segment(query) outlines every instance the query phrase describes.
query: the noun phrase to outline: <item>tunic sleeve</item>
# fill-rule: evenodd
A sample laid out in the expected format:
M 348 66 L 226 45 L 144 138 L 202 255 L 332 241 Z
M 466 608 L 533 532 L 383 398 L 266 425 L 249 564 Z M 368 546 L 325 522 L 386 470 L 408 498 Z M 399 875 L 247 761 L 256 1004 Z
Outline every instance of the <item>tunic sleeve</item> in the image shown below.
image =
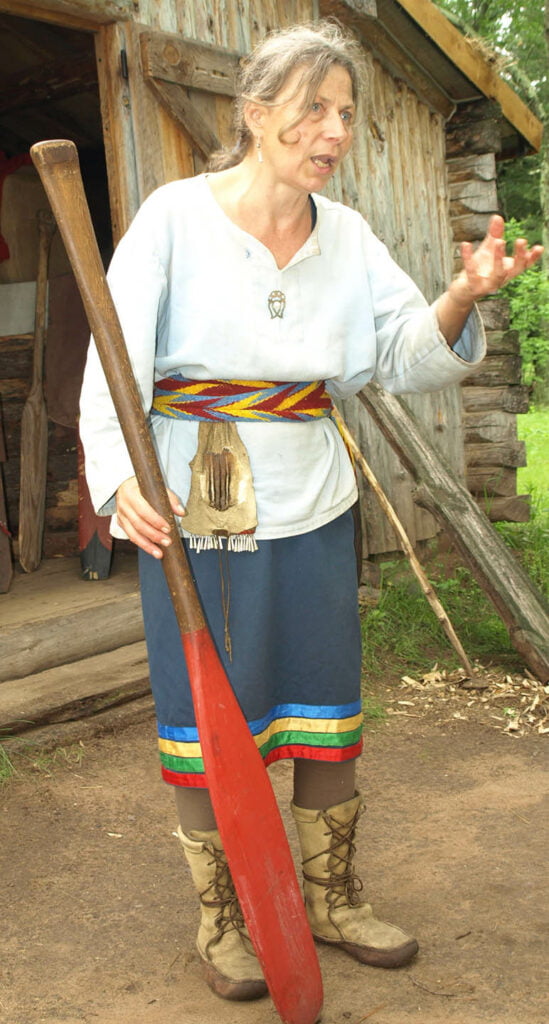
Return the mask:
M 385 389 L 393 393 L 432 392 L 461 381 L 482 361 L 486 350 L 484 330 L 477 307 L 473 309 L 455 346 L 451 349 L 439 328 L 435 304 L 429 305 L 417 287 L 404 271 L 392 260 L 385 246 L 368 229 L 366 240 L 366 253 L 369 285 L 374 316 L 377 348 L 375 378 Z
M 144 204 L 115 252 L 107 277 L 120 322 L 145 411 L 148 415 L 152 400 L 157 324 L 167 292 L 166 276 L 154 246 L 154 237 L 149 210 Z M 90 344 L 80 400 L 80 432 L 85 454 L 86 476 L 94 508 L 99 515 L 112 515 L 115 510 L 115 494 L 119 485 L 134 473 L 93 338 Z

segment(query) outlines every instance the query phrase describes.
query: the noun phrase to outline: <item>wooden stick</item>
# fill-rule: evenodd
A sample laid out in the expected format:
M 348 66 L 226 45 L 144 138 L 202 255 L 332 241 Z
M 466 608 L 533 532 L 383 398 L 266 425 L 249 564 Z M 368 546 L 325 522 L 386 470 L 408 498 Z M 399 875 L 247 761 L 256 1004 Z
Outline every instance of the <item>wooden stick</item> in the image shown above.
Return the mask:
M 381 507 L 398 537 L 408 558 L 413 571 L 417 578 L 424 594 L 446 635 L 455 650 L 462 665 L 469 677 L 473 677 L 473 668 L 454 629 L 423 568 L 418 560 L 408 536 L 394 509 L 384 492 L 338 410 L 334 407 L 332 415 L 344 440 L 352 455 L 354 461 L 359 467 L 375 494 Z

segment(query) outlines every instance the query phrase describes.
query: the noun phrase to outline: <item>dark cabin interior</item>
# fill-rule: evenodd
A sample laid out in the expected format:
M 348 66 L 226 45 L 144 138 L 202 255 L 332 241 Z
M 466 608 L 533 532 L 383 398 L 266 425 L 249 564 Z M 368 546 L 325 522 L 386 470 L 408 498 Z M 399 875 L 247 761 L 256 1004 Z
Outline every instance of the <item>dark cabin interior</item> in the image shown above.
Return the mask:
M 78 148 L 82 175 L 98 241 L 106 264 L 113 250 L 99 92 L 93 32 L 78 31 L 39 21 L 0 14 L 0 232 L 3 239 L 0 262 L 0 421 L 7 457 L 2 466 L 8 526 L 14 540 L 14 554 L 17 558 L 20 473 L 20 417 L 32 381 L 33 309 L 29 307 L 23 329 L 7 327 L 14 319 L 6 314 L 7 303 L 19 303 L 15 287 L 21 285 L 21 294 L 31 294 L 22 283 L 36 280 L 38 238 L 36 219 L 38 209 L 49 205 L 28 155 L 30 146 L 37 141 L 58 138 L 72 139 Z M 89 332 L 59 234 L 55 234 L 49 258 L 49 323 L 45 360 L 45 390 L 49 421 L 46 507 L 43 557 L 78 555 L 77 418 L 78 393 Z

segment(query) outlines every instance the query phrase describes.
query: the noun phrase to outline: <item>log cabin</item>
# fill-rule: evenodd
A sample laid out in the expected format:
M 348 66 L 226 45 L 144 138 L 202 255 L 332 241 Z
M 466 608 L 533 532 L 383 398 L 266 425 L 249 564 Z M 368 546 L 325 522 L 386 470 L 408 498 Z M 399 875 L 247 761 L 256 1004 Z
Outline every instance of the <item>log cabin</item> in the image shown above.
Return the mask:
M 38 245 L 37 212 L 49 205 L 27 153 L 34 141 L 66 137 L 76 142 L 95 228 L 105 264 L 143 199 L 162 183 L 201 172 L 210 150 L 230 136 L 234 75 L 240 56 L 270 29 L 322 17 L 336 17 L 359 36 L 369 65 L 369 97 L 352 154 L 330 186 L 329 195 L 361 211 L 398 261 L 432 301 L 455 273 L 458 242 L 483 238 L 490 215 L 498 211 L 497 164 L 540 148 L 542 125 L 498 73 L 490 56 L 459 32 L 429 0 L 64 0 L 0 0 L 0 404 L 5 451 L 1 448 L 6 524 L 13 538 L 13 555 L 18 556 L 21 416 L 31 386 Z M 517 467 L 525 463 L 524 445 L 517 440 L 516 415 L 528 409 L 528 390 L 522 386 L 517 336 L 510 329 L 506 304 L 498 299 L 482 303 L 490 350 L 483 367 L 461 387 L 405 399 L 425 434 L 492 519 L 527 520 L 529 496 L 516 494 Z M 89 333 L 60 238 L 55 235 L 49 257 L 49 310 L 45 360 L 45 394 L 49 424 L 43 558 L 73 560 L 78 553 L 78 393 Z M 414 545 L 433 537 L 438 528 L 432 515 L 414 502 L 412 479 L 363 406 L 355 399 L 345 402 L 343 413 Z M 140 647 L 132 662 L 140 684 L 146 678 L 132 575 L 122 581 L 123 610 L 105 606 L 91 633 L 70 618 L 65 634 L 64 662 L 70 662 L 121 646 L 131 662 L 132 644 Z M 14 635 L 0 677 L 6 680 L 41 673 L 64 663 L 52 650 L 51 630 L 44 624 L 42 637 Z M 371 493 L 362 487 L 363 555 L 375 562 L 400 546 Z M 58 562 L 44 593 L 58 594 Z
M 0 0 L 0 149 L 2 153 L 0 227 L 5 243 L 0 270 L 0 385 L 6 457 L 3 467 L 8 526 L 16 539 L 18 527 L 20 420 L 31 379 L 37 246 L 36 211 L 47 204 L 36 173 L 28 161 L 29 145 L 41 139 L 66 136 L 77 144 L 97 235 L 106 261 L 143 198 L 162 182 L 199 172 L 213 146 L 230 132 L 230 107 L 237 59 L 268 29 L 321 16 L 334 16 L 357 32 L 369 60 L 371 94 L 352 156 L 330 188 L 332 196 L 360 210 L 431 301 L 454 272 L 454 249 L 459 240 L 482 238 L 490 214 L 498 210 L 497 161 L 539 148 L 542 127 L 475 44 L 460 34 L 429 0 L 270 0 L 223 3 L 219 0 L 23 0 Z M 510 331 L 504 303 L 485 303 L 490 354 L 484 366 L 463 388 L 407 400 L 428 434 L 493 518 L 526 518 L 528 497 L 516 495 L 516 467 L 525 463 L 524 446 L 516 439 L 516 414 L 527 409 L 528 396 L 521 384 L 517 336 Z M 88 335 L 59 235 L 50 252 L 49 326 L 45 365 L 45 386 L 49 417 L 48 476 L 44 538 L 44 557 L 73 554 L 77 549 L 77 396 Z M 434 523 L 412 502 L 410 480 L 357 401 L 346 403 L 345 413 L 414 543 L 433 535 Z M 362 497 L 365 555 L 381 555 L 396 548 L 395 538 L 367 493 Z

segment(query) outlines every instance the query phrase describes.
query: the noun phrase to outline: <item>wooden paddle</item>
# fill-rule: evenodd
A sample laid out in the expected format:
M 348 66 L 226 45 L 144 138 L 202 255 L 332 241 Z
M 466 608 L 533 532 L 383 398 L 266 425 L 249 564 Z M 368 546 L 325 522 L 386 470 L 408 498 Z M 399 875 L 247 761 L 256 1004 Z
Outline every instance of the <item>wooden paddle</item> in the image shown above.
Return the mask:
M 47 330 L 47 297 L 49 252 L 56 225 L 50 210 L 40 210 L 37 215 L 39 243 L 36 295 L 32 383 L 30 392 L 23 409 L 21 428 L 21 451 L 19 521 L 19 560 L 24 572 L 34 571 L 41 561 L 45 506 L 48 434 L 48 420 L 43 388 L 44 353 Z
M 178 542 L 176 526 L 147 425 L 116 311 L 107 285 L 83 189 L 75 144 L 61 140 L 38 143 L 30 151 L 49 198 L 77 281 L 141 491 L 152 506 L 171 524 L 173 543 L 164 551 L 163 564 L 180 630 L 188 668 L 207 781 L 219 829 L 246 922 L 275 1006 L 282 1020 L 288 1024 L 315 1024 L 322 1006 L 322 985 L 318 962 L 284 828 L 263 761 L 238 704 L 207 627 L 182 545 Z
M 13 576 L 13 570 L 11 546 L 11 536 L 7 522 L 7 513 L 5 500 L 2 470 L 2 463 L 6 461 L 6 453 L 4 440 L 1 407 L 0 408 L 0 594 L 7 593 L 10 587 Z

